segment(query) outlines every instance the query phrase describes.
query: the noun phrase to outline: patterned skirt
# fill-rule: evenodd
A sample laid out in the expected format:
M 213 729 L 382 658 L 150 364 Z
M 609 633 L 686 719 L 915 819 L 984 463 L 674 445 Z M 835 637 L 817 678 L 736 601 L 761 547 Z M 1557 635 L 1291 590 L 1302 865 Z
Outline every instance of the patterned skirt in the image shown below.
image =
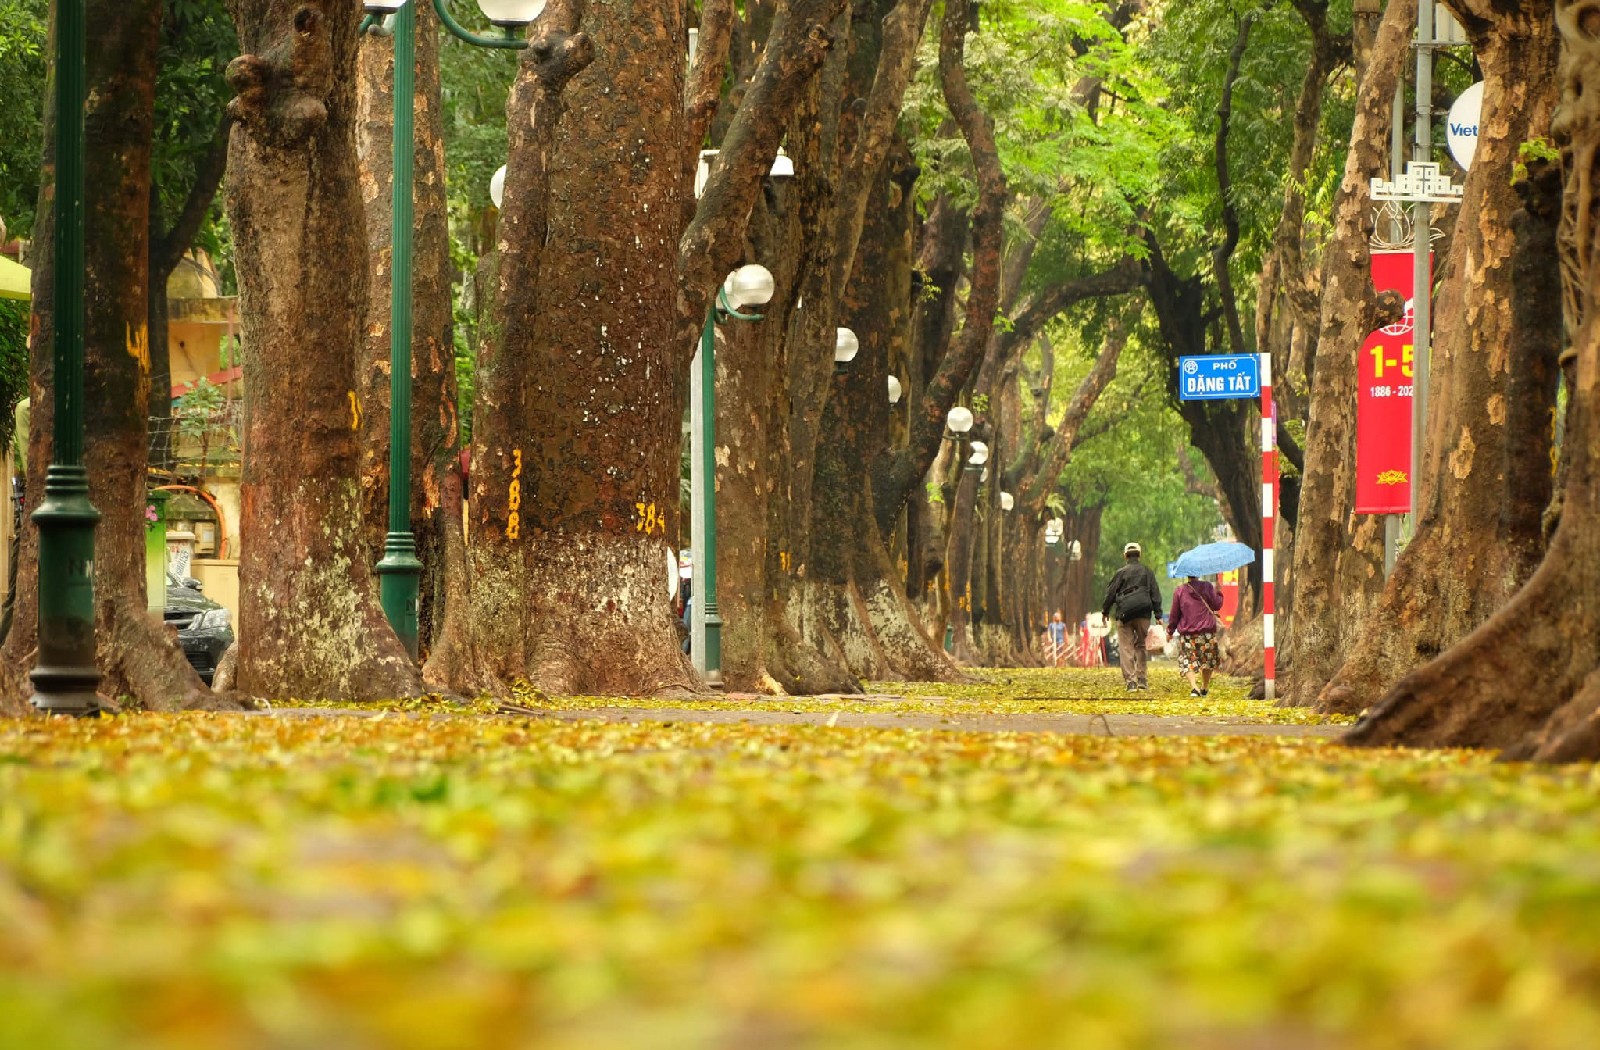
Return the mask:
M 1192 671 L 1213 670 L 1220 664 L 1220 652 L 1215 633 L 1202 633 L 1200 634 L 1180 634 L 1178 661 L 1180 669 L 1184 674 Z

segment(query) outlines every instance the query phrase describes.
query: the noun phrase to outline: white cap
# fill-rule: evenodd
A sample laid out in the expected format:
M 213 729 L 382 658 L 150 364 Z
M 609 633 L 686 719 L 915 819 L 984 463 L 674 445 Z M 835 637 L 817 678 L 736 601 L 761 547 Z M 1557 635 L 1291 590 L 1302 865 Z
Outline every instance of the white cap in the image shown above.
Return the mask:
M 1124 546 L 1123 552 L 1125 556 L 1129 554 L 1142 554 L 1142 547 L 1136 542 L 1130 542 Z

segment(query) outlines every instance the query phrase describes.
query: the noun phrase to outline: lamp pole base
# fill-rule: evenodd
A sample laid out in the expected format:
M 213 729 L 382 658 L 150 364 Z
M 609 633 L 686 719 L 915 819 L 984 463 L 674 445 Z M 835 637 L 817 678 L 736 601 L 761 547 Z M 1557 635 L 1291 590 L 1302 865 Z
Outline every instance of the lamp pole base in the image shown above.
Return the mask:
M 384 558 L 374 567 L 380 578 L 380 601 L 387 620 L 413 660 L 417 658 L 419 651 L 419 582 L 422 565 L 415 555 L 415 537 L 410 531 L 386 533 Z
M 721 691 L 724 687 L 721 669 L 721 630 L 723 622 L 715 605 L 708 600 L 705 612 L 705 649 L 704 660 L 705 664 L 704 677 L 708 686 L 714 690 Z
M 89 501 L 87 473 L 81 465 L 52 464 L 47 471 L 44 498 L 32 516 L 39 533 L 39 607 L 37 664 L 30 676 L 34 689 L 32 706 L 46 713 L 89 715 L 101 712 L 96 692 L 101 676 L 96 664 L 94 576 L 94 532 L 100 516 Z
M 38 666 L 29 675 L 35 691 L 31 699 L 32 706 L 41 713 L 53 715 L 66 715 L 83 717 L 100 715 L 104 712 L 96 692 L 101 676 L 96 668 Z

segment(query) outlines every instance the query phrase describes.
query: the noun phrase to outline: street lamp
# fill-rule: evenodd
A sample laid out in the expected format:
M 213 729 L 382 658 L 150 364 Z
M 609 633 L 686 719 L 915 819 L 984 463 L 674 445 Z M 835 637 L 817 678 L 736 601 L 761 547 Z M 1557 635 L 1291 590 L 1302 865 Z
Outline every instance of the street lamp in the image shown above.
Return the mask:
M 903 393 L 902 385 L 898 378 L 892 374 L 887 377 L 888 400 L 891 405 L 896 405 L 900 400 Z
M 508 31 L 524 28 L 538 18 L 547 5 L 545 0 L 477 0 L 479 8 L 492 23 Z
M 833 357 L 835 375 L 847 375 L 847 366 L 855 357 L 859 350 L 859 341 L 852 329 L 845 327 L 836 328 L 836 339 Z
M 493 175 L 490 180 L 489 189 L 490 198 L 496 209 L 502 209 L 504 188 L 507 171 L 507 165 L 502 165 Z
M 971 411 L 963 406 L 955 406 L 948 411 L 946 419 L 947 428 L 954 437 L 959 441 L 961 436 L 970 431 L 974 423 L 974 417 Z
M 694 183 L 694 194 L 697 200 L 701 197 L 709 178 L 712 163 L 721 151 L 717 149 L 706 149 L 700 151 Z M 794 176 L 795 170 L 793 161 L 780 146 L 766 176 L 772 178 L 788 178 Z M 691 63 L 693 58 L 691 51 Z
M 694 572 L 698 577 L 691 599 L 695 606 L 691 619 L 691 656 L 696 668 L 713 688 L 721 688 L 721 619 L 717 603 L 715 468 L 715 326 L 721 320 L 758 321 L 762 314 L 741 312 L 744 307 L 762 306 L 770 301 L 776 286 L 771 272 L 757 264 L 749 264 L 732 271 L 718 290 L 703 325 L 695 369 L 691 371 L 691 541 Z
M 1014 498 L 1011 493 L 1002 491 L 999 500 L 1002 511 L 1010 512 L 1014 507 Z
M 413 660 L 418 656 L 418 618 L 420 563 L 411 526 L 411 366 L 413 273 L 412 254 L 414 180 L 415 0 L 366 0 L 366 28 L 378 14 L 393 15 L 394 64 L 392 149 L 393 153 L 390 313 L 390 466 L 389 519 L 383 555 L 375 567 L 380 580 L 380 599 L 386 617 Z M 453 19 L 444 0 L 433 0 L 434 9 L 449 32 L 470 44 L 498 49 L 525 49 L 529 41 L 512 35 L 543 12 L 546 0 L 478 0 L 481 10 L 506 34 L 501 38 L 487 38 L 471 33 Z
M 967 461 L 969 469 L 976 471 L 982 468 L 987 463 L 989 452 L 987 444 L 981 441 L 973 441 L 970 446 L 970 454 Z
M 94 585 L 94 530 L 100 516 L 90 501 L 87 471 L 83 465 L 84 331 L 85 327 L 84 180 L 86 77 L 86 0 L 58 0 L 56 36 L 56 145 L 53 280 L 53 380 L 52 461 L 47 469 L 43 500 L 31 517 L 39 529 L 38 604 L 38 655 L 31 677 L 34 707 L 46 713 L 89 715 L 98 713 Z

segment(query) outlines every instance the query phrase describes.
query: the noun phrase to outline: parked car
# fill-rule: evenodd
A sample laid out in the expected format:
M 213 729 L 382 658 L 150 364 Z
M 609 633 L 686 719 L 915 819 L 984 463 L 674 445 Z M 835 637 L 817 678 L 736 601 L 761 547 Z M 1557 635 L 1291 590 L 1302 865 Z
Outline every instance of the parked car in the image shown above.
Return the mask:
M 225 607 L 200 593 L 200 582 L 188 577 L 179 577 L 169 572 L 167 578 L 164 621 L 177 629 L 178 637 L 186 657 L 207 685 L 211 685 L 218 661 L 234 641 L 230 612 Z

